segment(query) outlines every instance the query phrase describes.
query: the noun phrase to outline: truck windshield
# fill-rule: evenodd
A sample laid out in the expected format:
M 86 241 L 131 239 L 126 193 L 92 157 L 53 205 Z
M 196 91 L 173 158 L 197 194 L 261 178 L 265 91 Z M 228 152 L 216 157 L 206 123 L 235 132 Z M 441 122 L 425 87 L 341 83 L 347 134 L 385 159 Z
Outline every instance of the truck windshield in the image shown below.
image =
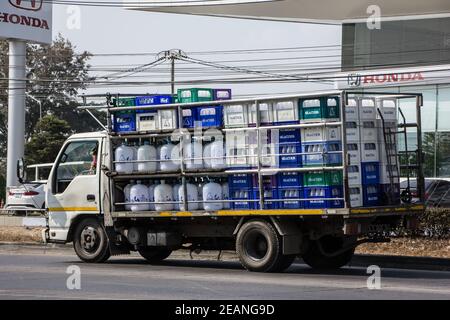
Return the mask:
M 97 167 L 97 157 L 98 141 L 76 141 L 67 145 L 57 164 L 56 179 L 56 184 L 55 189 L 56 193 L 62 193 L 76 176 L 83 175 L 95 175 Z

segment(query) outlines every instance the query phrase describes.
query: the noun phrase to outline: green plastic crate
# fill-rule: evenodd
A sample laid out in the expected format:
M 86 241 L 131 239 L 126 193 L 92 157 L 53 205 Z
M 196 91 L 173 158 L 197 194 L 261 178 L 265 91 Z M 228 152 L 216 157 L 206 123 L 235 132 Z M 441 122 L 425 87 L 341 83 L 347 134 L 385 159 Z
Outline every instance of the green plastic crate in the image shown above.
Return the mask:
M 178 101 L 181 103 L 204 102 L 205 101 L 213 101 L 213 89 L 199 88 L 190 88 L 186 89 L 178 89 L 177 92 Z
M 333 118 L 339 119 L 340 117 L 340 102 L 339 97 L 326 97 L 322 98 L 322 100 L 323 105 L 322 110 L 322 117 L 328 119 Z
M 323 119 L 336 119 L 340 118 L 339 97 L 322 97 L 318 98 L 298 99 L 300 119 L 304 121 L 319 121 Z
M 112 101 L 114 106 L 119 107 L 129 107 L 136 106 L 136 103 L 135 98 L 118 98 L 120 99 L 113 98 Z
M 304 187 L 327 186 L 339 186 L 343 184 L 343 178 L 342 171 L 315 171 L 311 172 L 304 173 Z

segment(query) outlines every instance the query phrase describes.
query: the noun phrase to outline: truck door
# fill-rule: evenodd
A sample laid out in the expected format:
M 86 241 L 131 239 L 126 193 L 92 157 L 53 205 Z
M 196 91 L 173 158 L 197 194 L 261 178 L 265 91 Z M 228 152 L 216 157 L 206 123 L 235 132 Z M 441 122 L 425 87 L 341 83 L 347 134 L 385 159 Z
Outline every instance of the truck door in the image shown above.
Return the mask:
M 101 211 L 100 204 L 99 193 L 100 181 L 100 165 L 98 161 L 101 148 L 102 139 L 84 139 L 82 140 L 69 140 L 64 146 L 57 159 L 50 175 L 48 183 L 47 199 L 46 201 L 49 213 L 49 231 L 50 239 L 57 240 L 66 241 L 71 222 L 78 214 L 97 214 Z

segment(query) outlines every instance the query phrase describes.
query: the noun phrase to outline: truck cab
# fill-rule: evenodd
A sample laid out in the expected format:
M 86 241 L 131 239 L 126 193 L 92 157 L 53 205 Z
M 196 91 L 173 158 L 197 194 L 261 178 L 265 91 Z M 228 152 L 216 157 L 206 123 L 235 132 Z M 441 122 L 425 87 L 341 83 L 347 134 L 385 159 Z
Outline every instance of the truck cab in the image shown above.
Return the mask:
M 57 157 L 49 176 L 47 184 L 46 201 L 48 212 L 48 223 L 49 231 L 47 237 L 49 241 L 65 243 L 72 240 L 73 234 L 71 227 L 75 225 L 74 220 L 89 216 L 98 216 L 102 210 L 100 195 L 101 195 L 101 181 L 105 178 L 100 169 L 102 164 L 108 156 L 108 152 L 104 153 L 107 138 L 106 132 L 95 132 L 93 133 L 85 133 L 72 135 L 63 145 Z

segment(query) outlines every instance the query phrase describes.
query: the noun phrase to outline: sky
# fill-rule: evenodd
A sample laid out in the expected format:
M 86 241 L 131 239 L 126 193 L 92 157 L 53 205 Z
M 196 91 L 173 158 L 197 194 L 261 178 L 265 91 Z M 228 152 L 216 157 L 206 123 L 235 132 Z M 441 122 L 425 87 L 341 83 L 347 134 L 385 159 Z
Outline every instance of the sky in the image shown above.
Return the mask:
M 155 13 L 132 11 L 121 8 L 78 7 L 62 5 L 53 5 L 53 37 L 61 34 L 75 45 L 78 51 L 86 50 L 94 54 L 117 53 L 152 53 L 175 48 L 188 52 L 223 50 L 296 47 L 334 45 L 341 45 L 341 26 L 263 21 Z M 332 84 L 323 84 L 300 82 L 296 83 L 280 83 L 233 85 L 211 85 L 211 87 L 232 87 L 234 95 L 244 95 L 297 92 L 301 91 L 324 90 L 332 88 Z M 252 54 L 232 55 L 228 54 L 200 55 L 194 56 L 208 61 L 243 59 L 251 60 L 243 64 L 228 63 L 228 65 L 247 66 L 279 63 L 284 60 L 252 63 L 251 59 L 266 58 L 276 58 L 309 57 L 317 55 L 316 51 L 310 49 L 291 52 L 279 52 L 275 54 Z M 134 66 L 154 61 L 155 56 L 100 56 L 92 58 L 90 62 L 94 67 L 105 66 Z M 89 90 L 90 93 L 121 92 L 143 92 L 161 93 L 170 91 L 168 86 L 147 86 L 143 87 L 128 87 L 98 88 Z M 143 74 L 129 80 L 142 80 L 169 79 L 168 69 L 164 75 Z M 318 62 L 313 58 L 305 58 L 300 62 L 303 68 L 313 67 Z M 333 64 L 340 63 L 339 51 L 336 46 L 336 51 L 319 53 L 334 55 L 331 59 Z M 210 69 L 210 75 L 217 73 L 217 77 L 221 77 L 221 71 Z M 109 72 L 98 72 L 97 75 L 109 74 Z

